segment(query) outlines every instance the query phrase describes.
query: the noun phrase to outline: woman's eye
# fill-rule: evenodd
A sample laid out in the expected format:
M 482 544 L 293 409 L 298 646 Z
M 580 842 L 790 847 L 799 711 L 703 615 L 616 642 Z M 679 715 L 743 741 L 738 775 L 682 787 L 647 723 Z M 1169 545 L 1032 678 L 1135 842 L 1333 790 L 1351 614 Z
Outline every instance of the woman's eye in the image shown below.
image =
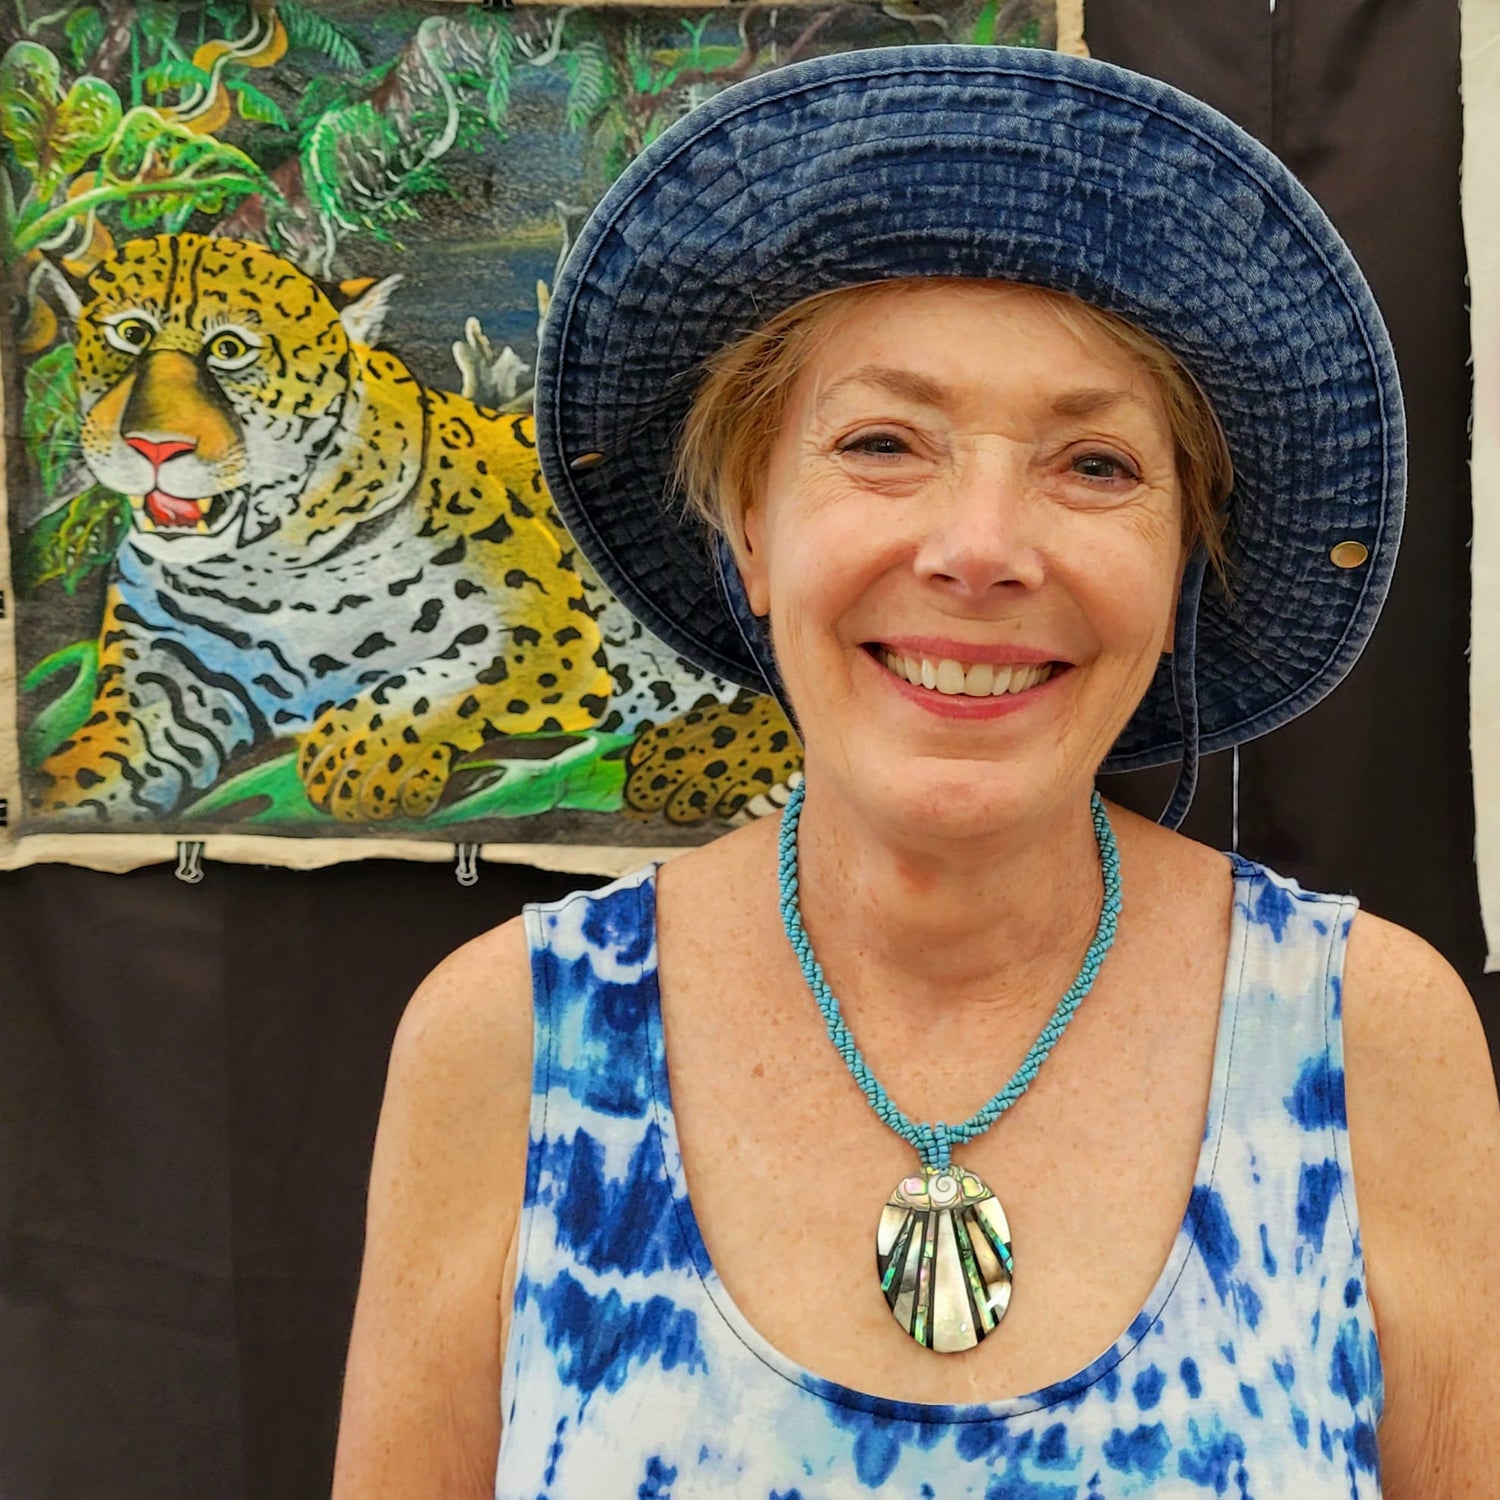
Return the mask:
M 1082 454 L 1073 460 L 1073 470 L 1088 479 L 1104 480 L 1127 479 L 1133 481 L 1138 478 L 1134 471 L 1122 460 L 1111 454 L 1099 452 Z
M 900 436 L 889 433 L 873 433 L 856 437 L 840 445 L 839 449 L 841 453 L 865 454 L 877 457 L 890 457 L 899 456 L 910 451 L 909 444 Z

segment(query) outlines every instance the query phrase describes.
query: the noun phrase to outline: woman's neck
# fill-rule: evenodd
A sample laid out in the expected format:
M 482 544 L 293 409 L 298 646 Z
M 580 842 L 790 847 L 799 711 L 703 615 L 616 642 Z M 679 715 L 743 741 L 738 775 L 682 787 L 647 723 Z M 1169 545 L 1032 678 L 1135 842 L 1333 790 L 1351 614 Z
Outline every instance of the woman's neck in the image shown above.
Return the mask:
M 1102 898 L 1099 852 L 1086 793 L 1015 825 L 980 837 L 902 832 L 874 823 L 831 789 L 810 783 L 799 832 L 800 892 L 804 921 L 834 991 L 932 1013 L 995 1009 L 1046 1012 L 1070 981 L 1095 931 Z

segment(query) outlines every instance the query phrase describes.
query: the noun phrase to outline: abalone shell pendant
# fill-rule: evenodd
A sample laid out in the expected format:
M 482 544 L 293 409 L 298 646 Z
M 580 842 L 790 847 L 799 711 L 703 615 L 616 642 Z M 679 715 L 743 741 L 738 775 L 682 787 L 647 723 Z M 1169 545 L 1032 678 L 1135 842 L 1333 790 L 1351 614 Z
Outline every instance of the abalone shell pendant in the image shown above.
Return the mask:
M 1011 1237 L 1005 1215 L 995 1195 L 981 1179 L 959 1166 L 923 1166 L 896 1185 L 881 1215 L 877 1236 L 877 1262 L 883 1294 L 898 1324 L 920 1344 L 939 1353 L 958 1352 L 974 1347 L 996 1327 L 1008 1308 L 1012 1281 Z

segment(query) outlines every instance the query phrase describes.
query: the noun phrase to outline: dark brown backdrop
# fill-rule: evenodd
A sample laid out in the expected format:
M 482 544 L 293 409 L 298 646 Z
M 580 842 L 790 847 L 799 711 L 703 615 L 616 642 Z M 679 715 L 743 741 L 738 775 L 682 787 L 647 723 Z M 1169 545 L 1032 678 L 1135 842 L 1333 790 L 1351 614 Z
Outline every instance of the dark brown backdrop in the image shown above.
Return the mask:
M 342 1356 L 355 1287 L 365 1177 L 389 1040 L 406 996 L 432 962 L 470 935 L 578 882 L 529 870 L 486 868 L 477 887 L 463 891 L 444 868 L 375 864 L 308 875 L 217 866 L 193 889 L 160 868 L 121 878 L 47 867 L 0 878 L 0 1494 L 7 1500 L 164 1500 L 168 1497 L 311 1497 L 327 1493 Z M 1389 610 L 1364 661 L 1329 703 L 1241 756 L 1241 848 L 1316 887 L 1355 891 L 1369 908 L 1423 932 L 1465 973 L 1500 1038 L 1500 982 L 1482 977 L 1467 756 L 1467 348 L 1459 212 L 1458 18 L 1453 0 L 1280 0 L 1273 16 L 1266 0 L 1088 0 L 1088 35 L 1095 54 L 1165 77 L 1223 108 L 1289 159 L 1354 245 L 1392 325 L 1408 394 L 1412 450 L 1410 519 Z M 1212 762 L 1190 831 L 1219 846 L 1229 842 L 1229 756 Z M 1107 790 L 1155 811 L 1170 777 L 1118 778 Z

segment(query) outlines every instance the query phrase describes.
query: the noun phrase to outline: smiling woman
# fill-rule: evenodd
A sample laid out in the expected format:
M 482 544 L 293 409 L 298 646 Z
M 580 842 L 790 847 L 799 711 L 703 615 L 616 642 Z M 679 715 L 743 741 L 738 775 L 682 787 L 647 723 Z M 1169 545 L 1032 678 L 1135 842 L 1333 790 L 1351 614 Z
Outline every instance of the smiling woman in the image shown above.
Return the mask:
M 1314 703 L 1346 673 L 1371 630 L 1389 579 L 1402 511 L 1403 433 L 1396 374 L 1379 314 L 1345 246 L 1283 166 L 1206 107 L 1157 83 L 1088 61 L 1002 49 L 921 47 L 817 59 L 729 89 L 665 132 L 603 199 L 558 282 L 538 358 L 538 446 L 553 496 L 602 576 L 661 637 L 709 669 L 777 693 L 802 734 L 806 776 L 766 793 L 785 810 L 667 864 L 529 913 L 449 958 L 415 996 L 396 1043 L 377 1148 L 335 1486 L 339 1495 L 842 1497 L 889 1485 L 902 1495 L 1047 1500 L 1205 1493 L 1348 1500 L 1480 1495 L 1500 1460 L 1500 1402 L 1481 1376 L 1500 1360 L 1500 1117 L 1474 1010 L 1447 966 L 1410 934 L 1171 832 L 1191 799 L 1197 753 L 1261 735 Z M 1103 803 L 1097 772 L 1173 760 L 1182 767 L 1164 828 Z

